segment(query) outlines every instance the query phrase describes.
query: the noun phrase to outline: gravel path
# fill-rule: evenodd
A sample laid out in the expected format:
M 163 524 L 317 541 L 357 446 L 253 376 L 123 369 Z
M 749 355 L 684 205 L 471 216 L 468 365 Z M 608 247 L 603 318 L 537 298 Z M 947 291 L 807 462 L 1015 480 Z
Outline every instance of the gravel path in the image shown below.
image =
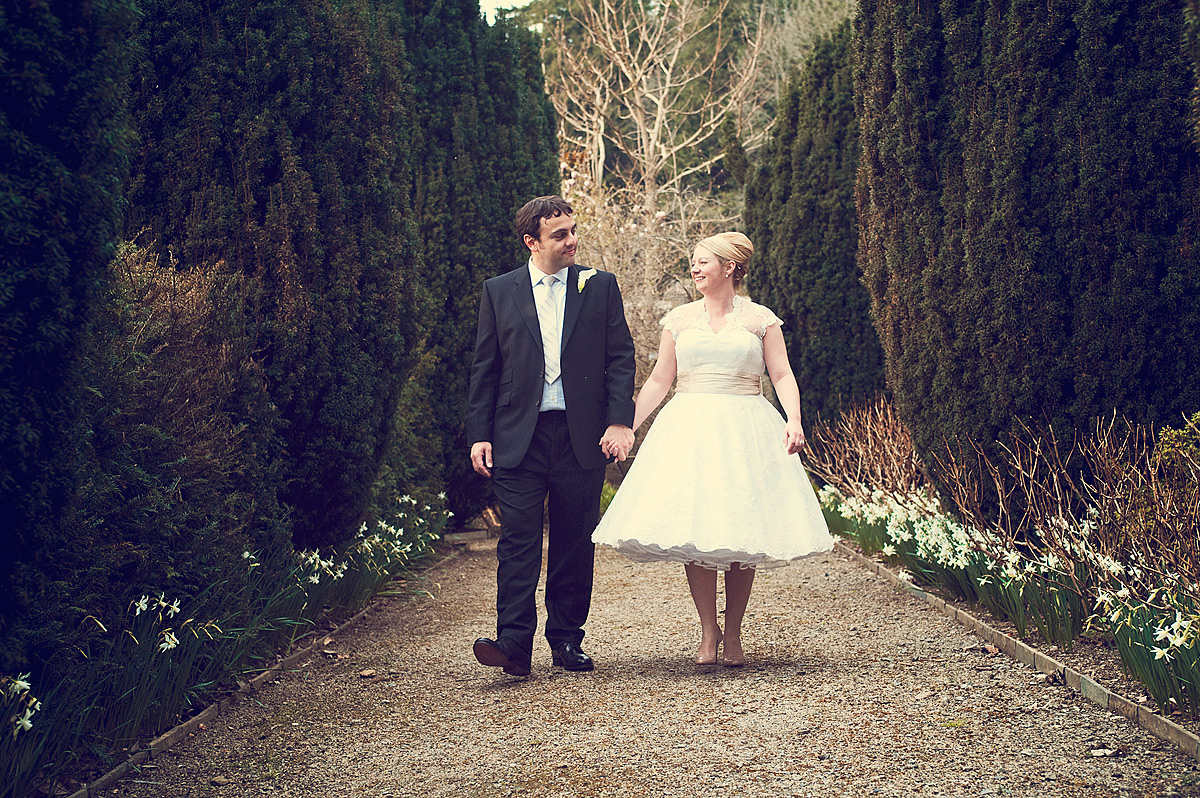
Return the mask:
M 334 654 L 320 654 L 113 788 L 112 794 L 140 798 L 186 796 L 821 796 L 1047 796 L 1200 795 L 1197 764 L 1169 745 L 1001 655 L 990 654 L 957 624 L 839 555 L 830 554 L 759 574 L 743 634 L 750 665 L 736 670 L 690 663 L 699 632 L 681 566 L 633 564 L 604 549 L 598 551 L 595 597 L 585 645 L 598 670 L 580 675 L 551 669 L 544 641 L 535 651 L 533 676 L 521 681 L 478 665 L 470 654 L 473 638 L 494 633 L 494 551 L 465 552 L 428 575 L 431 599 L 392 601 L 325 647 Z M 1096 749 L 1117 750 L 1116 756 L 1092 756 Z

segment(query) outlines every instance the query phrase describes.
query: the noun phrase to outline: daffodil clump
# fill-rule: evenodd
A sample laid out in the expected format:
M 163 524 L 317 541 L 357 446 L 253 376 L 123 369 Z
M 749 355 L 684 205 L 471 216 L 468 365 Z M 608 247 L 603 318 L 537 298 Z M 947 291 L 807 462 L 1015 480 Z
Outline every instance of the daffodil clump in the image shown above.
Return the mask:
M 398 498 L 388 518 L 361 524 L 354 537 L 341 553 L 324 556 L 319 552 L 309 550 L 296 553 L 296 580 L 310 601 L 317 605 L 356 606 L 374 595 L 411 561 L 431 550 L 453 513 L 406 495 Z M 444 502 L 446 494 L 440 493 L 435 504 Z
M 878 553 L 899 567 L 900 578 L 942 588 L 950 595 L 987 606 L 997 616 L 1012 621 L 1023 638 L 1032 619 L 1044 639 L 1067 648 L 1088 626 L 1106 631 L 1116 640 L 1123 662 L 1139 679 L 1162 710 L 1200 714 L 1200 607 L 1196 584 L 1175 573 L 1161 573 L 1148 567 L 1141 552 L 1131 552 L 1130 562 L 1122 562 L 1094 545 L 1097 511 L 1089 509 L 1082 520 L 1058 517 L 1036 526 L 1029 539 L 1042 545 L 1018 544 L 998 530 L 965 526 L 943 511 L 925 490 L 898 495 L 859 485 L 847 485 L 845 492 L 827 483 L 818 494 L 833 531 L 855 540 L 868 553 Z
M 82 767 L 81 752 L 130 749 L 156 735 L 244 675 L 268 665 L 295 640 L 313 629 L 323 612 L 354 610 L 393 582 L 403 568 L 428 551 L 440 536 L 451 514 L 407 496 L 398 499 L 388 519 L 363 524 L 341 553 L 242 551 L 243 571 L 190 597 L 172 597 L 163 592 L 146 592 L 128 602 L 125 617 L 107 625 L 91 615 L 84 620 L 89 634 L 80 638 L 78 668 L 73 677 L 34 697 L 29 673 L 15 678 L 0 675 L 0 704 L 8 724 L 0 735 L 0 775 L 5 782 L 39 789 Z M 197 619 L 215 607 L 230 607 L 224 618 Z
M 41 703 L 33 694 L 29 680 L 30 674 L 26 673 L 16 678 L 0 677 L 0 697 L 4 702 L 4 714 L 8 717 L 12 740 L 22 733 L 30 731 L 33 727 L 33 717 L 41 708 Z

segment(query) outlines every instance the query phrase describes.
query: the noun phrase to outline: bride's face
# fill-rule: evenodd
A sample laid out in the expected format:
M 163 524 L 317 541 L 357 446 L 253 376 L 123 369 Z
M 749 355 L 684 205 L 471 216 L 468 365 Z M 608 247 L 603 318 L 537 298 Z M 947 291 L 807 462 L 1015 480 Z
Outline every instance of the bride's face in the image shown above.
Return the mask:
M 703 295 L 712 291 L 724 289 L 731 281 L 732 269 L 722 264 L 717 256 L 703 247 L 697 246 L 694 251 L 692 258 L 691 275 L 697 288 Z

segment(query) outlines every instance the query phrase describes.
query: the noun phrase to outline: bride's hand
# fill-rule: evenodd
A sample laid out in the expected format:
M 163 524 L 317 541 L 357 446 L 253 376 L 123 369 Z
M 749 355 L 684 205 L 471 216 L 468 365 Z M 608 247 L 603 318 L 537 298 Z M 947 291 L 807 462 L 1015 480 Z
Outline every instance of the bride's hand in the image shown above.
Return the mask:
M 606 430 L 599 443 L 602 450 L 607 457 L 611 457 L 618 461 L 624 461 L 632 448 L 634 441 L 634 435 L 632 429 L 623 425 L 610 425 Z
M 785 431 L 784 442 L 789 456 L 803 450 L 807 444 L 801 422 L 789 420 L 785 427 Z

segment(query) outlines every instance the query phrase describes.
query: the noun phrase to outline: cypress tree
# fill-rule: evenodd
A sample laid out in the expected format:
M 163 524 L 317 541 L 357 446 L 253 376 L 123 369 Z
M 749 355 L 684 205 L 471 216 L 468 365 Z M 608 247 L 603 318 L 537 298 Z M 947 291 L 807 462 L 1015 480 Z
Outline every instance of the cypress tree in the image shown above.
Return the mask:
M 1186 0 L 1184 7 L 1185 23 L 1185 34 L 1186 50 L 1189 56 L 1193 71 L 1192 108 L 1192 129 L 1195 143 L 1200 147 L 1200 0 Z
M 772 140 L 746 191 L 745 224 L 758 254 L 747 284 L 754 297 L 776 311 L 785 321 L 783 332 L 808 417 L 830 420 L 848 403 L 868 401 L 884 389 L 882 350 L 870 316 L 869 295 L 862 285 L 856 260 L 858 226 L 853 196 L 859 149 L 852 83 L 851 31 L 848 19 L 832 35 L 820 38 L 803 69 L 792 78 L 783 95 Z
M 953 294 L 955 277 L 952 269 L 940 270 L 942 217 L 939 163 L 950 156 L 954 143 L 947 130 L 947 116 L 940 97 L 945 61 L 940 38 L 940 20 L 932 4 L 916 4 L 898 0 L 863 0 L 855 22 L 854 51 L 855 108 L 860 130 L 860 164 L 856 187 L 856 207 L 860 226 L 859 263 L 871 300 L 872 312 L 884 353 L 887 381 L 901 416 L 916 432 L 918 411 L 922 405 L 939 406 L 948 400 L 953 388 L 937 375 L 935 357 L 938 352 L 954 352 L 956 343 L 947 308 L 926 296 L 925 281 L 939 280 L 945 293 Z
M 527 256 L 512 227 L 514 213 L 527 199 L 556 191 L 558 172 L 553 115 L 545 96 L 536 46 L 531 33 L 502 18 L 489 27 L 481 16 L 477 0 L 430 3 L 426 0 L 406 0 L 407 42 L 416 82 L 416 206 L 424 267 L 423 278 L 434 300 L 429 348 L 438 366 L 429 373 L 431 405 L 429 422 L 441 438 L 441 466 L 450 508 L 460 520 L 474 516 L 486 502 L 488 484 L 470 470 L 465 430 L 466 401 L 482 281 L 519 265 Z
M 424 307 L 409 202 L 410 97 L 399 27 L 391 10 L 369 2 L 255 2 L 236 0 L 203 6 L 149 1 L 138 35 L 144 55 L 134 82 L 134 106 L 143 138 L 131 186 L 131 232 L 147 227 L 182 269 L 218 261 L 259 281 L 260 292 L 256 315 L 271 396 L 280 411 L 287 462 L 280 494 L 293 509 L 295 544 L 306 547 L 334 545 L 348 538 L 366 512 L 393 439 L 397 404 L 420 339 Z
M 0 563 L 0 670 L 9 671 L 23 655 L 9 635 L 21 612 L 38 589 L 37 575 L 27 568 L 40 551 L 58 544 L 55 517 L 72 498 L 81 480 L 79 453 L 85 430 L 81 354 L 97 298 L 104 288 L 120 222 L 121 184 L 127 169 L 131 135 L 123 98 L 134 6 L 129 0 L 53 1 L 7 4 L 0 8 L 0 229 L 4 241 L 0 249 L 0 503 L 5 554 Z
M 926 461 L 948 442 L 973 440 L 991 454 L 1024 423 L 1068 437 L 1115 410 L 1140 423 L 1170 422 L 1200 402 L 1200 380 L 1196 372 L 1200 272 L 1193 243 L 1196 227 L 1196 149 L 1189 140 L 1188 99 L 1193 80 L 1181 48 L 1182 3 L 1073 0 L 995 4 L 974 0 L 944 0 L 938 8 L 902 0 L 863 3 L 855 55 L 857 104 L 864 143 L 857 198 L 862 226 L 860 252 L 897 405 Z

